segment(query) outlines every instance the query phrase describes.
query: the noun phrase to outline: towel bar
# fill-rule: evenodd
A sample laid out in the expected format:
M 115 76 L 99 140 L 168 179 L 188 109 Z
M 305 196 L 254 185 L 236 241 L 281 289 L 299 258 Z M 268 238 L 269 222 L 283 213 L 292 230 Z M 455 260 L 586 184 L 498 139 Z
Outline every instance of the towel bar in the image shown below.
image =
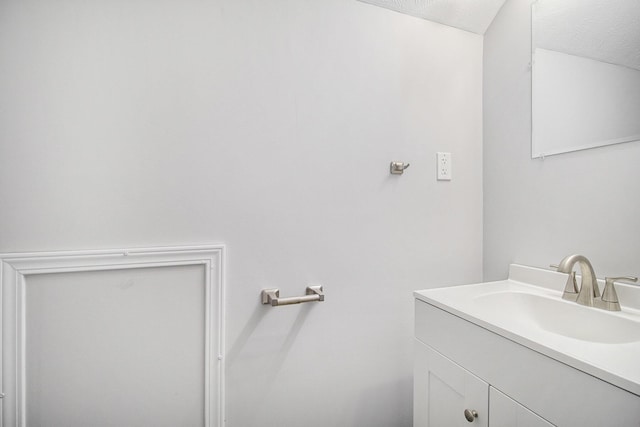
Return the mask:
M 261 300 L 263 305 L 277 306 L 295 304 L 317 301 L 319 302 L 324 301 L 324 294 L 322 286 L 310 286 L 306 288 L 306 296 L 281 298 L 279 296 L 279 289 L 264 289 L 261 293 Z

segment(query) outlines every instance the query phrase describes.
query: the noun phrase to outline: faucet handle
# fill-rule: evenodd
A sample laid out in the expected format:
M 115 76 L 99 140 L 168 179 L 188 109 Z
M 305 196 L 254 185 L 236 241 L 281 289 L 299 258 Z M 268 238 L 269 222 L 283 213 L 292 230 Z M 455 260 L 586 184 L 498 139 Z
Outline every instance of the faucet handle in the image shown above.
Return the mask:
M 635 277 L 625 276 L 619 277 L 605 277 L 605 286 L 602 295 L 601 299 L 603 303 L 605 309 L 615 311 L 620 311 L 620 306 L 617 294 L 615 289 L 614 282 L 622 280 L 626 281 L 637 282 L 639 278 Z
M 638 277 L 628 276 L 623 276 L 619 277 L 605 277 L 605 280 L 614 282 L 615 281 L 625 281 L 636 282 L 638 281 Z
M 562 298 L 568 300 L 572 301 L 576 301 L 578 296 L 579 292 L 576 279 L 576 274 L 573 270 L 570 274 L 569 272 L 563 293 Z
M 576 271 L 572 271 L 568 275 L 562 297 L 564 299 L 572 301 L 576 301 L 578 296 L 579 291 L 576 279 Z M 560 265 L 554 264 L 550 264 L 550 267 L 558 270 Z

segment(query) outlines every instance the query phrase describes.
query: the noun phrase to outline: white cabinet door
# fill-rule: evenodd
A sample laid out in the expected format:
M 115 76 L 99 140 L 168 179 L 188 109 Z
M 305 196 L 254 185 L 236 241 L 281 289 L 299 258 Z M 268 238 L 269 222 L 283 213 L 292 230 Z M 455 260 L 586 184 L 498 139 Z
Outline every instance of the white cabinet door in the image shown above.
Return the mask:
M 422 343 L 416 339 L 415 352 L 414 379 L 414 427 L 488 427 L 488 398 L 489 388 L 488 384 L 453 362 Z M 471 417 L 471 422 L 465 416 L 465 410 L 477 414 L 476 418 Z
M 494 388 L 490 386 L 490 394 L 489 398 L 490 406 L 489 410 L 490 414 L 490 427 L 553 427 L 553 425 Z

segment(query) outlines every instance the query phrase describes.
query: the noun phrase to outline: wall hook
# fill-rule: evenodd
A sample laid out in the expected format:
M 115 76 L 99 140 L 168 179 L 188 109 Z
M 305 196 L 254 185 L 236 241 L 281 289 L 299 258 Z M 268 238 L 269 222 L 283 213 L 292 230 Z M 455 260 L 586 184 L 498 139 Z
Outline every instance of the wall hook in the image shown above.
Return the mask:
M 390 173 L 393 174 L 403 174 L 404 170 L 408 168 L 411 165 L 408 163 L 392 161 L 390 164 Z

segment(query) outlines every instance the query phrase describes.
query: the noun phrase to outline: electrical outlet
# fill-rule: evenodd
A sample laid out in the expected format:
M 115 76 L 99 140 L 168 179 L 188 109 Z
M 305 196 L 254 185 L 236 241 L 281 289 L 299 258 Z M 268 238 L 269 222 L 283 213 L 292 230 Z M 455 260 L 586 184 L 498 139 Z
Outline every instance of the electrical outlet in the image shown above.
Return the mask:
M 445 152 L 437 152 L 437 180 L 441 180 L 450 181 L 452 178 L 452 164 L 451 153 Z

